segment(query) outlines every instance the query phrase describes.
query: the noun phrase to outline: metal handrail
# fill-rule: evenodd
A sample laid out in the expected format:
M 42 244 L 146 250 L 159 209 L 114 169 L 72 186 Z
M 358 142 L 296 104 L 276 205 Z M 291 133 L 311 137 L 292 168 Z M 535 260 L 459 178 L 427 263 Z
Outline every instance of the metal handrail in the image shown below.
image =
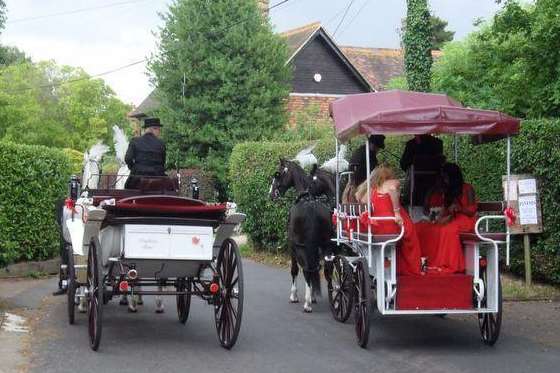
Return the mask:
M 477 236 L 481 241 L 489 242 L 497 245 L 499 241 L 497 241 L 487 237 L 484 237 L 480 231 L 479 226 L 483 221 L 489 221 L 490 219 L 499 220 L 506 220 L 506 217 L 503 215 L 485 215 L 487 216 L 483 216 L 478 219 L 475 225 L 475 233 Z M 509 236 L 509 232 L 506 232 L 506 235 Z M 486 232 L 489 233 L 491 232 Z

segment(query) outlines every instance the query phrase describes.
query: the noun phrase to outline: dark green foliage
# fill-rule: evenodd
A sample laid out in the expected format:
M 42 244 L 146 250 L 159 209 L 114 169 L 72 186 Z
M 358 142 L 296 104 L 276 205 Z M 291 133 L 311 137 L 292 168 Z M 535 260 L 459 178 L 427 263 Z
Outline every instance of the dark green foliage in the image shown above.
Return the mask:
M 557 143 L 560 138 L 560 120 L 531 120 L 523 122 L 521 135 L 512 139 L 512 174 L 532 174 L 538 178 L 540 186 L 543 220 L 545 232 L 541 234 L 532 236 L 532 251 L 533 273 L 538 278 L 560 283 L 560 216 L 558 212 L 560 208 L 560 150 Z M 460 142 L 459 164 L 463 167 L 466 180 L 474 185 L 480 201 L 502 200 L 501 181 L 501 176 L 506 174 L 506 152 L 505 141 L 477 146 L 472 145 L 467 138 L 462 138 Z M 514 242 L 512 262 L 512 268 L 517 271 L 523 271 L 523 252 L 521 246 L 521 235 Z M 446 144 L 448 157 L 451 153 L 451 139 Z
M 273 33 L 271 27 L 262 17 L 255 0 L 188 0 L 175 0 L 164 17 L 165 24 L 160 33 L 160 49 L 151 61 L 149 66 L 161 105 L 158 113 L 166 125 L 164 135 L 170 155 L 179 155 L 180 167 L 202 167 L 216 175 L 218 181 L 224 186 L 228 158 L 234 145 L 241 141 L 257 141 L 270 136 L 282 128 L 286 120 L 285 102 L 290 90 L 291 68 L 285 64 L 288 56 L 287 47 L 281 37 Z
M 19 63 L 30 62 L 30 58 L 27 57 L 24 52 L 15 47 L 4 46 L 0 45 L 0 67 Z
M 405 69 L 408 86 L 410 90 L 428 92 L 430 91 L 432 58 L 431 51 L 431 44 L 432 38 L 430 22 L 430 14 L 428 9 L 427 0 L 407 0 L 407 8 L 406 29 L 404 33 L 403 42 L 405 53 Z
M 455 33 L 456 32 L 447 30 L 448 22 L 436 16 L 431 15 L 430 18 L 431 40 L 431 48 L 435 50 L 440 50 L 444 44 L 453 40 Z
M 232 152 L 230 160 L 229 179 L 234 200 L 238 205 L 240 211 L 247 214 L 247 219 L 243 226 L 244 231 L 248 234 L 254 245 L 259 249 L 276 250 L 274 249 L 286 250 L 286 234 L 289 208 L 295 200 L 295 194 L 292 190 L 279 202 L 272 202 L 268 194 L 274 172 L 277 170 L 280 157 L 291 159 L 302 149 L 312 142 L 271 143 L 267 142 L 250 142 L 237 145 Z M 320 141 L 313 152 L 321 163 L 335 155 L 334 139 L 326 139 Z
M 39 146 L 19 145 L 0 141 L 0 266 L 22 260 L 40 260 L 50 258 L 57 254 L 59 238 L 55 220 L 55 201 L 64 196 L 70 168 L 69 160 L 63 151 Z
M 449 43 L 444 47 L 442 56 L 434 66 L 433 90 L 448 93 L 468 106 L 501 110 L 516 116 L 537 118 L 560 116 L 560 48 L 552 47 L 558 45 L 560 40 L 560 2 L 556 0 L 537 0 L 534 5 L 526 6 L 514 1 L 505 2 L 504 8 L 498 12 L 491 22 L 469 36 L 465 41 Z
M 0 30 L 1 32 L 4 27 L 6 19 L 6 7 L 5 2 L 4 0 L 0 0 Z

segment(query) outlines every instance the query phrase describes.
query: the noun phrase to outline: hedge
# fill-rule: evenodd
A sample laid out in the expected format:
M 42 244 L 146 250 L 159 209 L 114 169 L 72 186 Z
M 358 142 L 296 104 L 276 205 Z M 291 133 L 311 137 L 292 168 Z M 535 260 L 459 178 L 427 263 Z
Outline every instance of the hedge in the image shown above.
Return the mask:
M 10 143 L 0 142 L 0 267 L 21 260 L 40 260 L 52 257 L 58 252 L 59 240 L 55 217 L 55 201 L 65 195 L 66 185 L 70 171 L 70 162 L 64 151 L 40 146 L 21 145 Z
M 540 196 L 542 207 L 544 233 L 531 236 L 531 257 L 534 277 L 540 279 L 560 284 L 560 213 L 560 149 L 558 145 L 560 138 L 560 120 L 550 120 L 543 119 L 522 121 L 521 134 L 512 139 L 512 174 L 531 174 L 537 177 L 540 183 Z M 469 143 L 468 139 L 464 138 L 460 141 L 459 164 L 463 167 L 466 180 L 473 184 L 480 200 L 499 200 L 503 199 L 501 187 L 501 176 L 506 174 L 506 146 L 505 141 L 475 146 Z M 523 269 L 523 253 L 521 243 L 521 237 L 516 235 L 512 249 L 512 270 L 520 273 Z M 451 147 L 448 140 L 447 148 Z
M 291 159 L 302 149 L 309 145 L 312 141 L 304 142 L 277 143 L 267 142 L 249 142 L 236 145 L 233 150 L 230 159 L 229 176 L 230 188 L 233 193 L 234 200 L 238 205 L 238 209 L 247 215 L 247 219 L 243 226 L 244 231 L 246 232 L 257 249 L 276 250 L 286 250 L 286 231 L 289 208 L 295 199 L 293 188 L 281 201 L 272 202 L 268 194 L 273 175 L 277 168 L 281 157 Z M 333 139 L 320 140 L 313 153 L 322 162 L 333 157 L 335 149 Z

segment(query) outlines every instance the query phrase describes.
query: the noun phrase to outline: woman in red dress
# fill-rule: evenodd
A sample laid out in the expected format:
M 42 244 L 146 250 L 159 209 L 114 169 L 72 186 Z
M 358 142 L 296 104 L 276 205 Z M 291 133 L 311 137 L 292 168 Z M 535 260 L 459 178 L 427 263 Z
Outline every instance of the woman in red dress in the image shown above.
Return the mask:
M 397 274 L 404 275 L 421 275 L 421 255 L 420 244 L 416 232 L 414 224 L 405 209 L 401 208 L 399 200 L 399 191 L 400 183 L 395 177 L 394 172 L 389 168 L 385 166 L 379 166 L 373 171 L 370 184 L 371 188 L 372 217 L 395 217 L 397 221 L 389 220 L 385 220 L 369 222 L 366 211 L 360 218 L 361 227 L 367 227 L 367 223 L 371 225 L 373 234 L 399 234 L 402 226 L 404 227 L 404 234 L 401 240 L 397 245 Z M 367 186 L 364 182 L 358 189 L 356 196 L 357 200 L 363 203 L 367 203 Z
M 428 196 L 426 210 L 440 210 L 439 216 L 433 222 L 423 221 L 416 224 L 416 228 L 422 251 L 422 256 L 427 257 L 429 272 L 454 273 L 464 272 L 465 267 L 463 250 L 460 239 L 460 232 L 473 232 L 477 217 L 477 203 L 473 187 L 469 184 L 465 183 L 460 169 L 456 164 L 446 163 L 442 170 L 443 192 L 436 192 Z

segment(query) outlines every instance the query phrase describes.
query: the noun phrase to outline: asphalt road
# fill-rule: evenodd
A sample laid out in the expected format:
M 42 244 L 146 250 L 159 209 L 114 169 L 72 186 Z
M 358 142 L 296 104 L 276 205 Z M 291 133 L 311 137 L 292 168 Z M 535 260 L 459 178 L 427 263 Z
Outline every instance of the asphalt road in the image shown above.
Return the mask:
M 365 350 L 355 345 L 353 323 L 340 324 L 332 319 L 325 299 L 319 301 L 312 314 L 303 314 L 301 304 L 288 304 L 290 282 L 288 271 L 245 261 L 245 308 L 240 338 L 232 351 L 223 350 L 217 342 L 212 308 L 194 297 L 189 319 L 185 327 L 177 321 L 174 298 L 166 298 L 166 314 L 154 314 L 154 301 L 147 297 L 138 314 L 131 314 L 114 300 L 104 308 L 102 341 L 99 352 L 89 350 L 85 314 L 77 314 L 77 325 L 67 325 L 64 297 L 49 297 L 40 308 L 40 318 L 33 322 L 33 336 L 29 354 L 31 362 L 30 372 L 56 372 L 220 372 L 241 373 L 264 372 L 431 372 L 557 372 L 560 365 L 560 305 L 556 303 L 507 303 L 504 309 L 504 319 L 501 338 L 495 347 L 487 347 L 480 342 L 476 317 L 387 317 L 373 316 L 369 348 Z M 56 285 L 50 281 L 44 295 Z M 300 282 L 300 299 L 303 299 L 303 283 Z

